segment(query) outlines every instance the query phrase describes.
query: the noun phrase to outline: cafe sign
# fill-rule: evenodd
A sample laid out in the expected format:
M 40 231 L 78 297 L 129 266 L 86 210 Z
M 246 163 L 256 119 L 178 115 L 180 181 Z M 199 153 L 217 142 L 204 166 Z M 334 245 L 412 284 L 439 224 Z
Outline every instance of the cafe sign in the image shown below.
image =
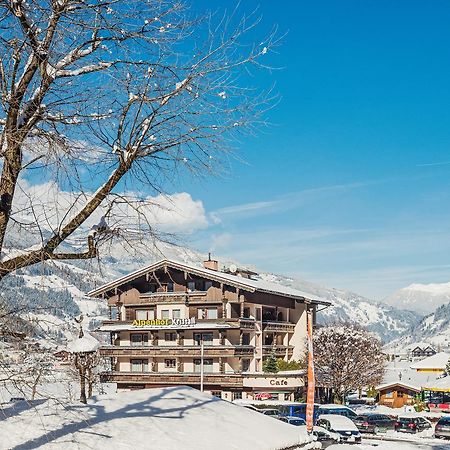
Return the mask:
M 304 379 L 300 376 L 293 377 L 243 377 L 243 387 L 261 388 L 282 389 L 296 388 L 304 386 Z
M 132 322 L 132 326 L 141 328 L 143 327 L 147 328 L 156 327 L 189 327 L 195 325 L 196 322 L 194 317 L 190 318 L 182 319 L 151 319 L 145 320 L 137 319 Z

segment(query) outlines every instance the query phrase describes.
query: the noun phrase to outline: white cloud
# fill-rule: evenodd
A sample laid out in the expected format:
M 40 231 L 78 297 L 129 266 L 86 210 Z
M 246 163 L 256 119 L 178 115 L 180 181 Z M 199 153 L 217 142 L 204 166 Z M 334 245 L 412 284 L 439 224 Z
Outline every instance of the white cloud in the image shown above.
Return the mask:
M 125 229 L 140 229 L 150 226 L 161 232 L 187 234 L 207 227 L 209 223 L 202 201 L 193 199 L 189 193 L 183 192 L 169 195 L 141 196 L 133 192 L 128 192 L 113 197 L 115 204 L 108 218 L 108 225 Z M 61 190 L 57 183 L 53 182 L 38 184 L 31 184 L 25 180 L 21 180 L 15 195 L 13 206 L 13 219 L 32 225 L 36 225 L 43 230 L 54 230 L 68 222 L 92 197 L 93 193 L 72 192 Z M 98 223 L 107 210 L 111 200 L 104 202 L 83 225 L 84 229 L 89 228 Z

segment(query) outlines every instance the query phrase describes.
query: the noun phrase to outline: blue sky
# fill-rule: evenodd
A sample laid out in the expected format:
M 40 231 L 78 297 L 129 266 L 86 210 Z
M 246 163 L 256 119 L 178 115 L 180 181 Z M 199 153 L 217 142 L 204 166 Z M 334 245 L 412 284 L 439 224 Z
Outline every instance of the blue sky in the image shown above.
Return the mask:
M 187 242 L 198 248 L 267 270 L 300 277 L 334 287 L 346 288 L 377 299 L 413 282 L 444 282 L 450 280 L 450 150 L 450 3 L 442 1 L 427 2 L 411 1 L 314 1 L 281 2 L 245 0 L 240 8 L 248 12 L 258 5 L 263 16 L 262 32 L 275 23 L 288 34 L 271 61 L 284 69 L 258 77 L 262 85 L 275 84 L 282 101 L 267 115 L 273 125 L 258 136 L 241 142 L 236 150 L 237 159 L 231 158 L 229 175 L 202 180 L 184 179 L 176 189 L 188 191 L 194 199 L 202 201 L 209 218 L 209 227 L 191 237 Z M 195 9 L 222 7 L 228 5 L 224 0 L 194 1 Z

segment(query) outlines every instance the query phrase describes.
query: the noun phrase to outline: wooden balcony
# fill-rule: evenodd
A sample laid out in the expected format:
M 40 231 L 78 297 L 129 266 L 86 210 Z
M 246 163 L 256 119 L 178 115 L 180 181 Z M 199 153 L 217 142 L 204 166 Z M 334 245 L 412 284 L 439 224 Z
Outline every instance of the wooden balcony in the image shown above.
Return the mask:
M 184 303 L 198 302 L 205 303 L 218 303 L 217 299 L 207 299 L 207 292 L 198 291 L 193 292 L 161 292 L 142 294 L 137 298 L 133 299 L 132 302 L 127 302 L 125 306 L 135 306 L 164 304 L 177 303 L 175 304 Z
M 200 357 L 201 353 L 201 349 L 199 345 L 191 346 L 169 346 L 165 345 L 163 346 L 105 346 L 100 348 L 100 352 L 101 356 L 110 357 L 163 357 L 167 356 L 192 357 Z M 253 346 L 214 346 L 204 346 L 204 357 L 228 357 L 253 355 L 255 350 Z
M 287 322 L 269 321 L 263 321 L 262 326 L 263 331 L 274 332 L 294 332 L 295 326 L 295 324 Z
M 277 356 L 285 356 L 286 352 L 289 354 L 293 352 L 293 346 L 277 345 L 264 345 L 263 348 L 263 355 L 268 355 L 274 351 Z
M 99 375 L 102 382 L 128 383 L 164 385 L 200 385 L 200 373 L 184 373 L 162 372 L 105 372 Z M 241 374 L 231 373 L 233 374 L 215 373 L 204 373 L 204 384 L 240 388 L 243 386 L 243 379 Z

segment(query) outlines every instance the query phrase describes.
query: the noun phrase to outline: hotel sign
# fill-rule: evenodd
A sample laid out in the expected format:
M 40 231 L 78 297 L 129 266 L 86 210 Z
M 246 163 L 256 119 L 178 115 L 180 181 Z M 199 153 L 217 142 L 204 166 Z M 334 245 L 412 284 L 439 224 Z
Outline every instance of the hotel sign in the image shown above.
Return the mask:
M 132 327 L 189 327 L 195 325 L 196 322 L 194 316 L 193 318 L 181 319 L 153 319 L 143 320 L 137 319 L 132 322 Z

